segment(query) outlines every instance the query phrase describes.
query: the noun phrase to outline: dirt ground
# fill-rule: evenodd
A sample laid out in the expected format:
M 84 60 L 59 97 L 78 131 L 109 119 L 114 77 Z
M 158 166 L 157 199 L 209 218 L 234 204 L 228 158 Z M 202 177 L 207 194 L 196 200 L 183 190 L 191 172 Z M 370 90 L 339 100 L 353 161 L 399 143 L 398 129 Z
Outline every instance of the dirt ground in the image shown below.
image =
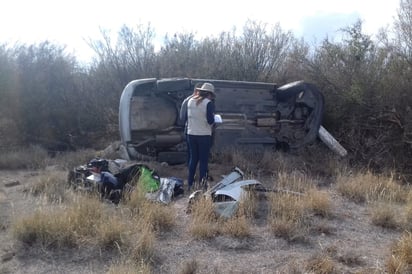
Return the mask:
M 198 262 L 198 273 L 311 273 L 304 269 L 308 261 L 315 256 L 331 256 L 335 262 L 336 268 L 334 273 L 385 273 L 385 264 L 390 255 L 390 247 L 400 237 L 401 231 L 384 229 L 371 224 L 369 213 L 366 207 L 349 201 L 338 195 L 333 184 L 324 184 L 323 189 L 329 193 L 333 201 L 333 215 L 328 218 L 312 217 L 316 226 L 306 243 L 290 243 L 273 235 L 264 219 L 252 224 L 252 236 L 245 239 L 238 239 L 226 236 L 220 236 L 210 240 L 194 240 L 187 231 L 190 217 L 185 211 L 188 200 L 187 194 L 174 200 L 169 206 L 174 207 L 177 213 L 177 226 L 171 231 L 160 235 L 156 242 L 157 261 L 154 269 L 154 273 L 181 273 L 182 265 L 194 259 Z M 23 246 L 14 240 L 10 232 L 10 223 L 23 212 L 30 211 L 41 202 L 23 192 L 32 177 L 39 174 L 34 171 L 0 171 L 0 274 L 9 273 L 105 273 L 113 258 L 109 254 L 82 249 L 56 250 L 35 249 Z M 185 170 L 184 166 L 164 167 L 161 176 L 184 174 Z M 230 173 L 222 166 L 212 166 L 214 181 L 218 181 L 220 176 Z M 262 183 L 270 184 L 270 178 L 258 178 Z

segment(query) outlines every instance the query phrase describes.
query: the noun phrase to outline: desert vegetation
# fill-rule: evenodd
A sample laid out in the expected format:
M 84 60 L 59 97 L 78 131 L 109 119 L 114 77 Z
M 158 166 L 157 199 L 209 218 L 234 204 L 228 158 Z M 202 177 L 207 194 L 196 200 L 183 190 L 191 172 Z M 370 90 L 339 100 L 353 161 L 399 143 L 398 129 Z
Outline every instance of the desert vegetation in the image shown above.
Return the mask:
M 192 204 L 188 213 L 187 196 L 179 197 L 169 206 L 147 200 L 143 188 L 138 187 L 117 205 L 102 201 L 98 193 L 84 193 L 71 188 L 65 178 L 67 168 L 56 165 L 64 158 L 55 158 L 48 156 L 43 160 L 55 167 L 51 170 L 44 168 L 35 170 L 16 191 L 15 196 L 31 204 L 24 212 L 16 211 L 9 216 L 9 221 L 2 220 L 3 230 L 8 231 L 16 253 L 35 253 L 34 257 L 63 252 L 87 252 L 93 254 L 102 265 L 90 272 L 123 273 L 161 273 L 165 272 L 188 273 L 231 273 L 231 266 L 216 264 L 213 255 L 205 255 L 209 252 L 219 252 L 223 256 L 236 256 L 237 252 L 252 254 L 266 245 L 259 241 L 274 242 L 283 246 L 283 252 L 292 256 L 277 262 L 275 268 L 268 267 L 263 273 L 272 273 L 271 269 L 280 273 L 407 273 L 411 267 L 410 256 L 410 226 L 412 193 L 410 187 L 389 174 L 374 174 L 369 170 L 343 173 L 342 168 L 330 173 L 330 183 L 325 185 L 317 173 L 304 171 L 294 172 L 287 170 L 292 167 L 279 168 L 277 160 L 282 159 L 296 163 L 303 160 L 299 155 L 297 160 L 288 154 L 275 153 L 272 168 L 268 165 L 258 173 L 247 175 L 253 177 L 261 176 L 260 180 L 275 191 L 265 193 L 249 192 L 243 197 L 235 214 L 229 218 L 224 218 L 216 214 L 212 200 L 203 198 Z M 343 230 L 352 225 L 352 215 L 362 216 L 362 229 L 387 236 L 387 246 L 378 246 L 368 251 L 380 254 L 379 264 L 366 258 L 362 248 L 346 248 L 339 243 Z M 251 272 L 255 261 L 244 258 L 240 268 L 232 266 L 235 273 Z M 247 163 L 243 168 L 258 171 L 259 163 Z M 190 252 L 178 260 L 173 260 L 174 252 Z M 66 155 L 67 163 L 80 156 L 71 153 Z M 174 166 L 163 167 L 162 173 L 173 172 Z M 328 161 L 340 161 L 334 154 L 328 154 Z M 211 162 L 214 168 L 222 164 Z M 156 168 L 156 163 L 146 162 Z M 235 161 L 239 157 L 243 154 L 238 152 Z M 8 273 L 5 266 L 1 271 Z M 357 210 L 364 212 L 358 215 Z
M 155 49 L 155 30 L 149 25 L 124 26 L 114 34 L 114 30 L 101 30 L 101 39 L 87 41 L 95 54 L 90 64 L 82 66 L 75 57 L 65 52 L 64 46 L 46 41 L 30 45 L 16 45 L 0 44 L 1 90 L 0 150 L 6 150 L 42 146 L 52 153 L 83 148 L 100 148 L 118 138 L 118 108 L 120 95 L 126 84 L 132 80 L 142 78 L 190 77 L 194 78 L 251 81 L 269 81 L 279 85 L 298 80 L 314 83 L 324 94 L 326 106 L 323 125 L 350 151 L 348 161 L 356 165 L 362 165 L 379 172 L 393 170 L 408 176 L 411 137 L 410 112 L 411 99 L 409 94 L 410 78 L 410 17 L 411 4 L 409 0 L 402 0 L 393 25 L 372 36 L 363 32 L 361 20 L 349 26 L 342 26 L 334 40 L 327 38 L 316 43 L 305 41 L 276 25 L 272 26 L 262 22 L 246 21 L 242 29 L 221 32 L 218 36 L 196 39 L 195 33 L 177 33 L 172 37 L 164 37 L 159 50 Z
M 47 41 L 31 45 L 0 45 L 0 237 L 2 241 L 0 273 L 38 272 L 103 273 L 410 273 L 412 269 L 412 216 L 411 167 L 412 139 L 411 52 L 412 0 L 401 0 L 393 26 L 373 36 L 363 33 L 362 21 L 340 28 L 341 36 L 335 40 L 325 39 L 316 44 L 311 44 L 280 28 L 260 22 L 247 21 L 242 30 L 224 31 L 217 36 L 196 40 L 194 33 L 177 33 L 172 37 L 165 37 L 160 50 L 154 48 L 154 30 L 148 25 L 124 26 L 118 31 L 116 42 L 109 31 L 102 31 L 102 40 L 88 41 L 95 53 L 93 61 L 84 67 L 61 46 Z M 66 177 L 69 170 L 97 156 L 104 156 L 103 148 L 118 138 L 118 105 L 121 92 L 129 81 L 139 78 L 162 78 L 174 76 L 246 81 L 268 81 L 282 84 L 301 79 L 315 84 L 325 96 L 324 126 L 350 151 L 346 159 L 338 158 L 317 143 L 290 154 L 269 150 L 256 154 L 235 150 L 212 155 L 210 170 L 216 181 L 236 165 L 244 170 L 246 179 L 258 179 L 271 191 L 264 193 L 249 192 L 242 198 L 237 211 L 231 218 L 223 218 L 215 214 L 213 202 L 202 198 L 186 210 L 187 194 L 167 206 L 146 200 L 144 191 L 138 187 L 117 205 L 104 202 L 96 193 L 83 193 L 69 187 Z M 158 163 L 147 162 L 162 176 L 185 176 L 185 166 L 163 166 Z

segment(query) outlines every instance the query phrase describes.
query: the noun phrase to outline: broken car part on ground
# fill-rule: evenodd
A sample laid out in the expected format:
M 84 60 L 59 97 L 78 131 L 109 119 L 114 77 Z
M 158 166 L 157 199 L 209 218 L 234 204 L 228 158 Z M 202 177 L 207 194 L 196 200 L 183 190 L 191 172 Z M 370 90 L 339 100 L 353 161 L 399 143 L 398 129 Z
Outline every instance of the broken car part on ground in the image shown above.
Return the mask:
M 68 181 L 76 190 L 89 192 L 94 191 L 98 192 L 102 194 L 101 189 L 100 175 L 91 171 L 91 166 L 97 164 L 105 170 L 114 174 L 122 184 L 121 188 L 115 189 L 103 198 L 112 202 L 118 204 L 125 194 L 130 193 L 136 189 L 137 183 L 141 184 L 142 190 L 146 192 L 145 197 L 149 200 L 156 202 L 160 202 L 166 205 L 170 203 L 172 199 L 184 193 L 183 186 L 183 180 L 175 177 L 162 178 L 157 173 L 146 166 L 147 165 L 121 160 L 109 160 L 97 158 L 92 160 L 86 165 L 82 165 L 75 168 L 69 172 Z M 210 188 L 202 190 L 197 190 L 190 194 L 188 201 L 187 213 L 190 213 L 192 206 L 201 196 L 212 200 L 215 212 L 219 217 L 230 218 L 235 214 L 238 208 L 240 201 L 246 197 L 245 194 L 253 192 L 277 192 L 282 190 L 266 189 L 260 181 L 252 179 L 243 180 L 244 174 L 237 166 L 229 174 L 222 176 L 223 179 Z M 286 192 L 296 195 L 301 195 L 303 194 L 284 190 Z M 152 187 L 155 182 L 156 188 Z
M 206 191 L 198 190 L 190 194 L 188 204 L 187 211 L 189 214 L 194 203 L 202 197 L 213 200 L 214 210 L 217 215 L 221 217 L 228 218 L 232 217 L 237 211 L 240 201 L 245 198 L 247 193 L 256 192 L 256 193 L 263 192 L 284 192 L 296 195 L 304 195 L 300 193 L 286 190 L 270 189 L 265 188 L 261 182 L 253 179 L 243 180 L 244 174 L 237 166 L 231 172 L 215 185 Z

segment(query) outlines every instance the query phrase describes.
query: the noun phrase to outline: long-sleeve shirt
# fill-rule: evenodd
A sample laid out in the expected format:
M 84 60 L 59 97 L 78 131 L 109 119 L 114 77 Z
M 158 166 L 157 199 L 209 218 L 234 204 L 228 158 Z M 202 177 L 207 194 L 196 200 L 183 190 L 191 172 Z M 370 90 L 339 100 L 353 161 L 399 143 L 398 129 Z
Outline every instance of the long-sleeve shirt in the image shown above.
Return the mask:
M 193 94 L 184 99 L 184 101 L 182 103 L 179 114 L 179 121 L 180 125 L 185 125 L 185 129 L 184 132 L 187 133 L 187 113 L 188 101 L 194 96 Z

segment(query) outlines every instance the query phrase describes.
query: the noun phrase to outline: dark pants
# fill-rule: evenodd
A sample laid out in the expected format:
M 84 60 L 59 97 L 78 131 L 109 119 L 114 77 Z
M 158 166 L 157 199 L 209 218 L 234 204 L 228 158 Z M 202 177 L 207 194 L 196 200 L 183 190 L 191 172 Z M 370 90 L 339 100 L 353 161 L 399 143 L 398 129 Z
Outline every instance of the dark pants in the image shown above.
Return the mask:
M 208 166 L 208 162 L 211 144 L 211 135 L 204 135 L 200 136 L 194 135 L 186 135 L 188 136 L 190 156 L 189 163 L 189 167 L 188 184 L 190 188 L 193 185 L 195 173 L 196 173 L 197 166 L 199 163 L 199 180 L 201 181 L 202 179 L 207 177 Z
M 191 152 L 190 151 L 190 147 L 188 135 L 189 134 L 185 133 L 185 137 L 187 148 L 186 164 L 188 168 L 189 167 L 190 161 Z

